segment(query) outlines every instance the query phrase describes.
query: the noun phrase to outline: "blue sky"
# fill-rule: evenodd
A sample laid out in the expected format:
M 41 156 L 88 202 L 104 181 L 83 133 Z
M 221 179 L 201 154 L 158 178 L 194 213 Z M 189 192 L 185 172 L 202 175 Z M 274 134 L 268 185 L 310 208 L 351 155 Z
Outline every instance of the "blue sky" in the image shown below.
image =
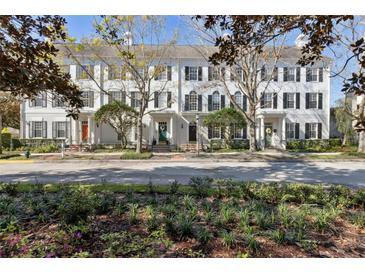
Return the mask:
M 92 23 L 98 16 L 65 16 L 67 23 L 67 28 L 71 36 L 80 39 L 84 37 L 88 37 L 95 34 L 95 32 Z M 168 33 L 172 33 L 178 30 L 178 44 L 187 44 L 186 40 L 189 36 L 187 32 L 182 19 L 178 16 L 166 16 L 166 27 L 165 31 Z M 331 78 L 331 106 L 338 98 L 343 97 L 343 93 L 341 92 L 342 84 L 342 80 L 338 78 Z M 293 44 L 297 34 L 292 34 L 289 38 L 289 43 Z

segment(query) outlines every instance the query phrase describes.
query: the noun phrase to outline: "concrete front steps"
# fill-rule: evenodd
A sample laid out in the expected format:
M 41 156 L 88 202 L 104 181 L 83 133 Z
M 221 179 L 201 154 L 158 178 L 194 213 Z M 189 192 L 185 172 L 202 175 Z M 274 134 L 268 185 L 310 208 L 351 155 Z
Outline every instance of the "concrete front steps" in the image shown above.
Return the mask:
M 171 148 L 170 145 L 166 144 L 158 144 L 153 146 L 152 147 L 152 152 L 157 153 L 166 153 L 171 152 Z

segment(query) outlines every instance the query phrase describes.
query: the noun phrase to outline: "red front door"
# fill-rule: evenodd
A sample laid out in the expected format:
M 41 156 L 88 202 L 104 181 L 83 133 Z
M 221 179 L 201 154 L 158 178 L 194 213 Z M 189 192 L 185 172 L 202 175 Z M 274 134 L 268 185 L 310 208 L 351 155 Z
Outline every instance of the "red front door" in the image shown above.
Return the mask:
M 82 122 L 82 142 L 87 142 L 88 138 L 88 125 L 87 120 L 86 122 Z

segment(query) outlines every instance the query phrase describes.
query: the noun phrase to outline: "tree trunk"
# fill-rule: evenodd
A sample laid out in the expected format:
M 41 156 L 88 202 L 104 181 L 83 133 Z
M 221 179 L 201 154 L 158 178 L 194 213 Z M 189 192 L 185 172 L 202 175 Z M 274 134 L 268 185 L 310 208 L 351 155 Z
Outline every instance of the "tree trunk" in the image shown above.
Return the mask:
M 359 135 L 358 146 L 358 152 L 360 152 L 365 153 L 365 130 L 361 130 L 363 131 L 360 131 Z
M 342 144 L 342 146 L 346 146 L 347 140 L 347 133 L 345 133 L 343 137 Z
M 256 147 L 256 136 L 255 123 L 251 122 L 249 122 L 249 149 L 252 153 L 253 152 L 257 150 Z
M 123 132 L 121 135 L 121 145 L 122 149 L 125 149 L 127 145 L 127 138 L 125 134 Z
M 2 126 L 2 116 L 0 113 L 0 154 L 2 154 L 2 133 L 1 135 L 3 127 Z
M 137 138 L 136 149 L 136 153 L 141 153 L 142 151 L 142 144 L 143 132 L 143 128 L 142 117 L 140 116 L 138 116 L 137 121 Z

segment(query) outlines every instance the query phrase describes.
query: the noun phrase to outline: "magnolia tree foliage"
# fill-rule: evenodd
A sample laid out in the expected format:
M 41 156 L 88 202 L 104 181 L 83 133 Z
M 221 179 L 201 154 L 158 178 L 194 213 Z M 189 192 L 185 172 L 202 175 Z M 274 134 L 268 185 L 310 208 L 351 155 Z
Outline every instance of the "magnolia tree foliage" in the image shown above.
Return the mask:
M 127 136 L 132 128 L 136 123 L 136 119 L 139 113 L 133 108 L 121 102 L 117 101 L 113 101 L 113 102 L 102 106 L 95 114 L 95 121 L 100 124 L 105 123 L 110 125 L 121 138 L 121 143 L 123 149 L 127 146 Z
M 240 112 L 233 108 L 223 108 L 223 109 L 213 112 L 209 114 L 204 118 L 203 122 L 205 126 L 210 127 L 218 126 L 223 129 L 224 133 L 223 135 L 225 140 L 226 140 L 228 144 L 232 138 L 234 126 L 236 128 L 242 129 L 247 125 L 245 118 Z

